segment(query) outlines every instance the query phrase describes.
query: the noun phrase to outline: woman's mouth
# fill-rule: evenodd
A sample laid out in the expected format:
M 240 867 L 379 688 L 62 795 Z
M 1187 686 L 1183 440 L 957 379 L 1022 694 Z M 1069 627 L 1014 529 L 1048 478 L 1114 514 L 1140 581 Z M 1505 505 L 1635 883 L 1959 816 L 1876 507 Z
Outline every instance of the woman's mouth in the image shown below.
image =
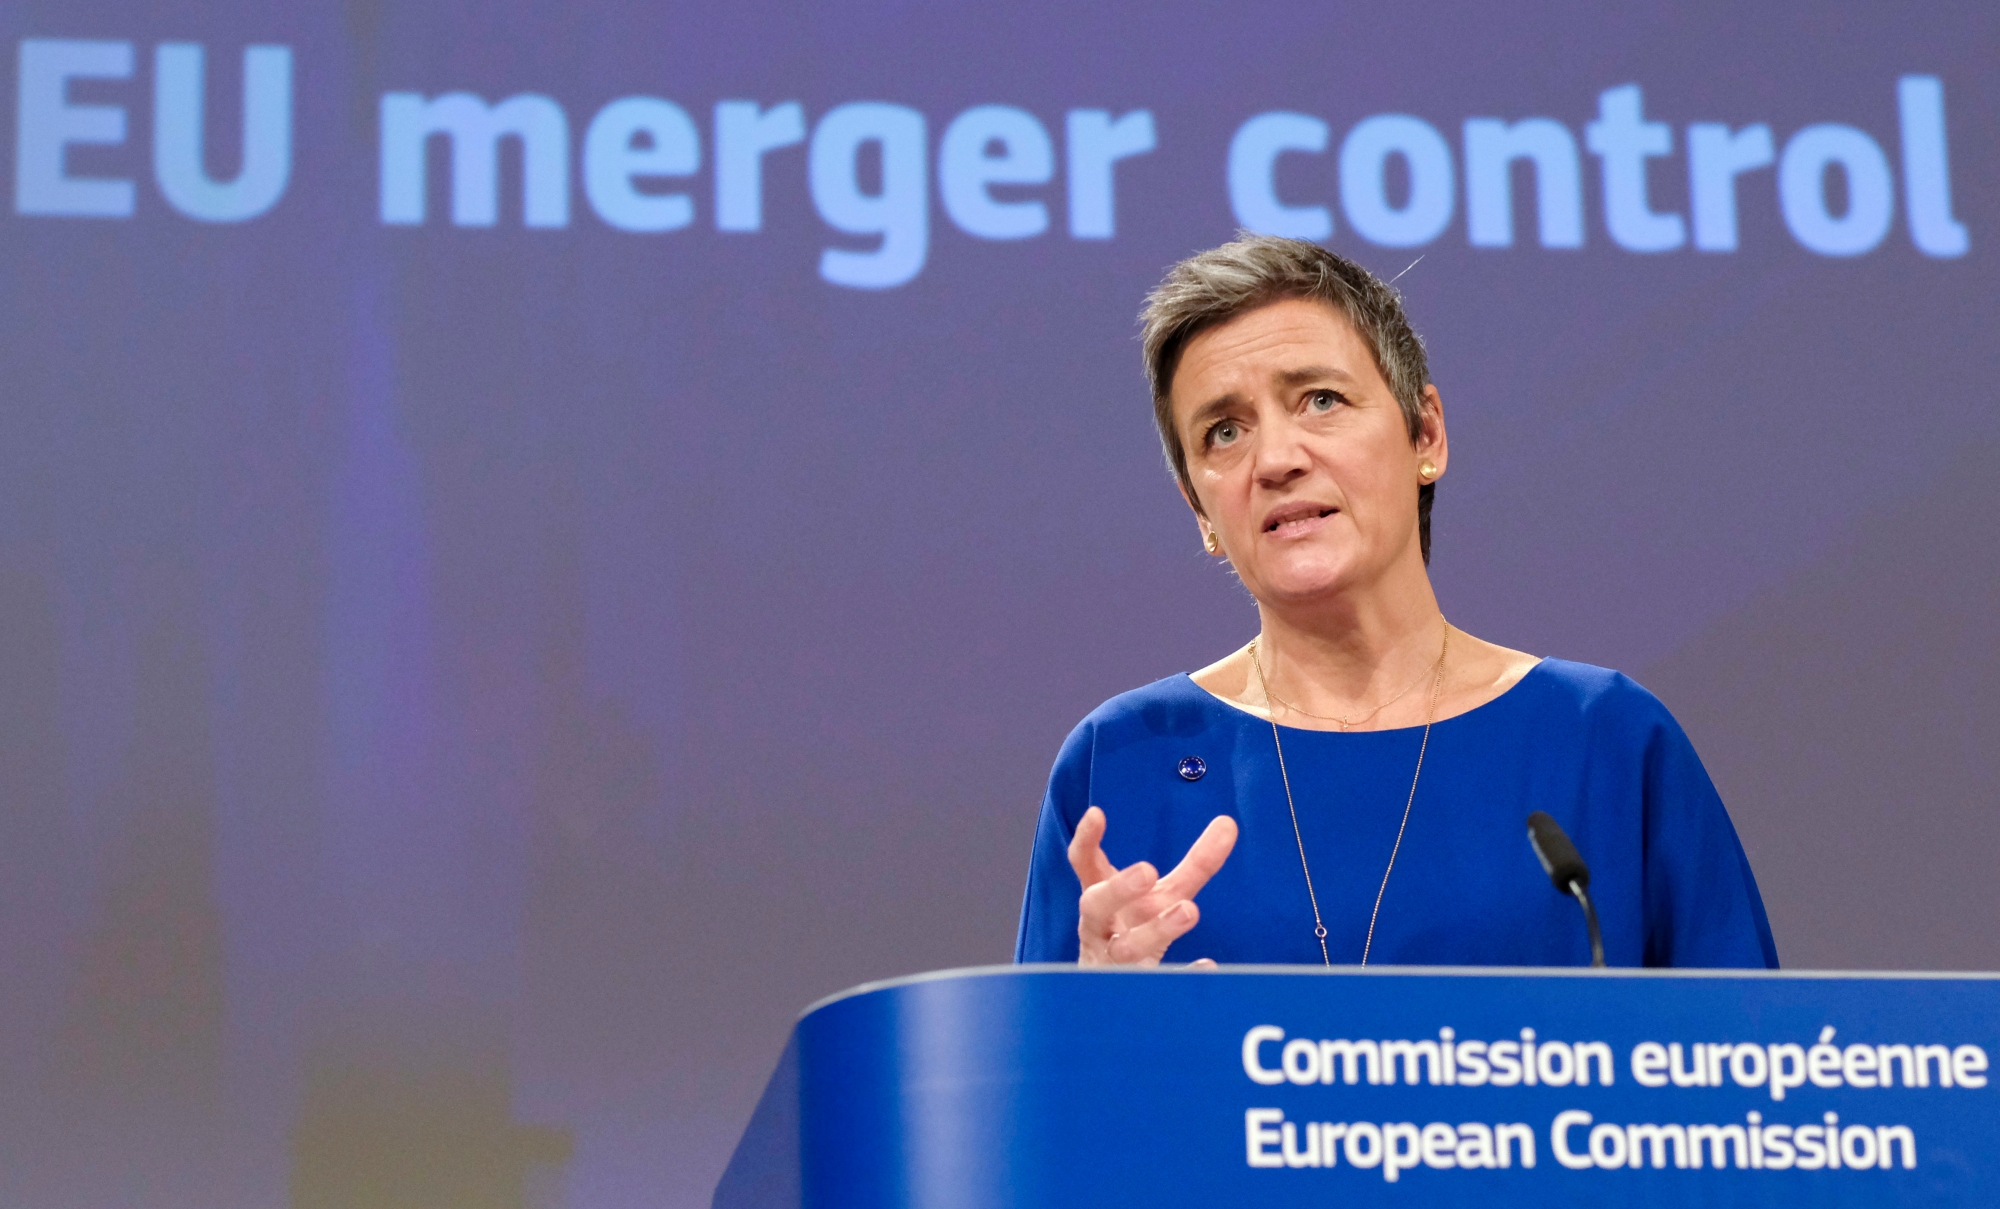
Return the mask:
M 1296 505 L 1279 509 L 1266 518 L 1262 530 L 1264 534 L 1284 538 L 1293 538 L 1303 536 L 1317 529 L 1329 518 L 1339 512 L 1338 508 L 1320 505 Z

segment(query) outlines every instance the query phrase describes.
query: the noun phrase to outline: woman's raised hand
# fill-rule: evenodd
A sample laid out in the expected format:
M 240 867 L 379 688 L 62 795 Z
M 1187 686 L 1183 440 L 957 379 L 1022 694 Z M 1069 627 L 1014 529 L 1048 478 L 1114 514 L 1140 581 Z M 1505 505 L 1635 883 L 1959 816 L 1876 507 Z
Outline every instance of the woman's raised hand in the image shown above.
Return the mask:
M 1141 861 L 1121 870 L 1112 865 L 1100 847 L 1108 823 L 1101 808 L 1090 806 L 1079 823 L 1067 855 L 1082 885 L 1079 929 L 1081 965 L 1158 965 L 1169 946 L 1198 923 L 1199 911 L 1192 898 L 1221 867 L 1232 850 L 1238 834 L 1236 822 L 1227 816 L 1216 816 L 1174 870 L 1162 878 L 1151 864 Z M 1214 966 L 1212 961 L 1203 958 L 1196 966 Z

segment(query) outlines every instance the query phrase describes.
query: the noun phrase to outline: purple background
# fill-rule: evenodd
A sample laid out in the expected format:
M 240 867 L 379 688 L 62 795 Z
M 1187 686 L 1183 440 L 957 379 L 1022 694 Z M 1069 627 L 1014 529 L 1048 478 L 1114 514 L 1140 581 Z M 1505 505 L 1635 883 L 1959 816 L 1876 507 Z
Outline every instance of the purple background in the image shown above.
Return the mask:
M 1580 136 L 1602 89 L 1637 81 L 1657 121 L 1765 122 L 1778 138 L 1825 120 L 1869 130 L 1897 168 L 1896 77 L 1942 77 L 1964 258 L 1926 258 L 1898 222 L 1879 249 L 1845 261 L 1808 253 L 1785 230 L 1767 168 L 1743 181 L 1740 252 L 1633 255 L 1606 237 L 1595 158 L 1585 156 L 1586 247 L 1542 250 L 1519 192 L 1513 249 L 1470 249 L 1463 209 L 1401 284 L 1431 348 L 1457 455 L 1437 501 L 1434 576 L 1451 620 L 1496 642 L 1626 669 L 1663 696 L 1692 733 L 1744 834 L 1788 966 L 1990 969 L 2000 962 L 1992 775 L 2000 706 L 1996 240 L 2000 242 L 2000 17 L 1989 5 L 1800 7 L 1753 16 L 1719 1 L 1615 18 L 1591 6 L 1021 6 L 506 4 L 88 2 L 9 5 L 1 96 L 13 130 L 14 44 L 24 36 L 131 40 L 135 78 L 76 85 L 74 97 L 131 109 L 127 144 L 72 152 L 71 171 L 139 181 L 131 220 L 4 216 L 0 487 L 0 1202 L 16 1206 L 703 1205 L 798 1008 L 865 979 L 1006 959 L 1042 778 L 1067 728 L 1107 695 L 1217 658 L 1253 632 L 1251 604 L 1202 553 L 1152 436 L 1131 318 L 1164 265 L 1233 231 L 1222 165 L 1231 132 L 1256 112 L 1294 108 L 1345 129 L 1369 113 L 1413 112 L 1457 142 L 1465 117 L 1551 115 Z M 376 219 L 376 98 L 392 90 L 548 93 L 568 111 L 574 150 L 597 107 L 632 92 L 673 98 L 708 132 L 715 100 L 892 101 L 923 110 L 931 137 L 972 104 L 1027 107 L 1058 137 L 1067 108 L 1151 109 L 1160 149 L 1120 165 L 1116 239 L 1072 240 L 1051 184 L 1052 232 L 1017 244 L 966 237 L 932 200 L 929 262 L 902 288 L 858 293 L 819 280 L 820 248 L 861 245 L 816 217 L 799 147 L 767 161 L 764 231 L 718 234 L 704 169 L 691 228 L 643 237 L 606 228 L 576 190 L 567 230 L 524 230 L 511 159 L 497 228 L 452 227 L 435 153 L 428 225 L 386 228 Z M 151 46 L 173 38 L 209 47 L 212 169 L 231 172 L 243 44 L 290 44 L 298 72 L 292 181 L 274 210 L 246 224 L 198 225 L 166 206 L 148 169 Z M 1337 205 L 1333 154 L 1286 161 L 1287 198 Z M 1419 254 L 1361 243 L 1343 217 L 1331 244 L 1390 274 Z M 1686 211 L 1680 155 L 1653 164 L 1654 206 Z

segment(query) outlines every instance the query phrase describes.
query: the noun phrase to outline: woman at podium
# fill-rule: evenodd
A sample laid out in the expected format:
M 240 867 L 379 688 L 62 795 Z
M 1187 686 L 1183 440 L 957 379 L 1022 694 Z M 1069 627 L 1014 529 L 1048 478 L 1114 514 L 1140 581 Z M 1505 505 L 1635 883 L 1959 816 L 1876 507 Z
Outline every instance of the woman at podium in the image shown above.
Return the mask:
M 1115 696 L 1083 719 L 1060 749 L 1039 818 L 1016 948 L 1016 960 L 1142 965 L 1170 962 L 1582 966 L 1590 954 L 1576 906 L 1552 889 L 1526 839 L 1525 817 L 1539 809 L 1555 817 L 1588 862 L 1609 965 L 1776 967 L 1776 952 L 1759 891 L 1727 813 L 1687 737 L 1657 698 L 1617 671 L 1509 650 L 1451 626 L 1428 579 L 1431 503 L 1450 462 L 1444 408 L 1396 291 L 1356 264 L 1309 242 L 1246 236 L 1174 266 L 1142 312 L 1144 357 L 1160 439 L 1207 554 L 1225 561 L 1258 605 L 1258 633 L 1217 663 Z

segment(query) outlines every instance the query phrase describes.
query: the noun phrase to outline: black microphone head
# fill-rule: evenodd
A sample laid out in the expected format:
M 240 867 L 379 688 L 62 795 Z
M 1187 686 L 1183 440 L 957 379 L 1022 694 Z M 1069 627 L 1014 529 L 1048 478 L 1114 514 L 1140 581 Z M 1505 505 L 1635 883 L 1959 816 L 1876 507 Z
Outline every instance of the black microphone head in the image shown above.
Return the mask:
M 1536 855 L 1556 888 L 1566 894 L 1571 893 L 1571 882 L 1587 889 L 1590 879 L 1589 870 L 1572 842 L 1557 822 L 1547 812 L 1535 811 L 1527 817 L 1528 836 Z

